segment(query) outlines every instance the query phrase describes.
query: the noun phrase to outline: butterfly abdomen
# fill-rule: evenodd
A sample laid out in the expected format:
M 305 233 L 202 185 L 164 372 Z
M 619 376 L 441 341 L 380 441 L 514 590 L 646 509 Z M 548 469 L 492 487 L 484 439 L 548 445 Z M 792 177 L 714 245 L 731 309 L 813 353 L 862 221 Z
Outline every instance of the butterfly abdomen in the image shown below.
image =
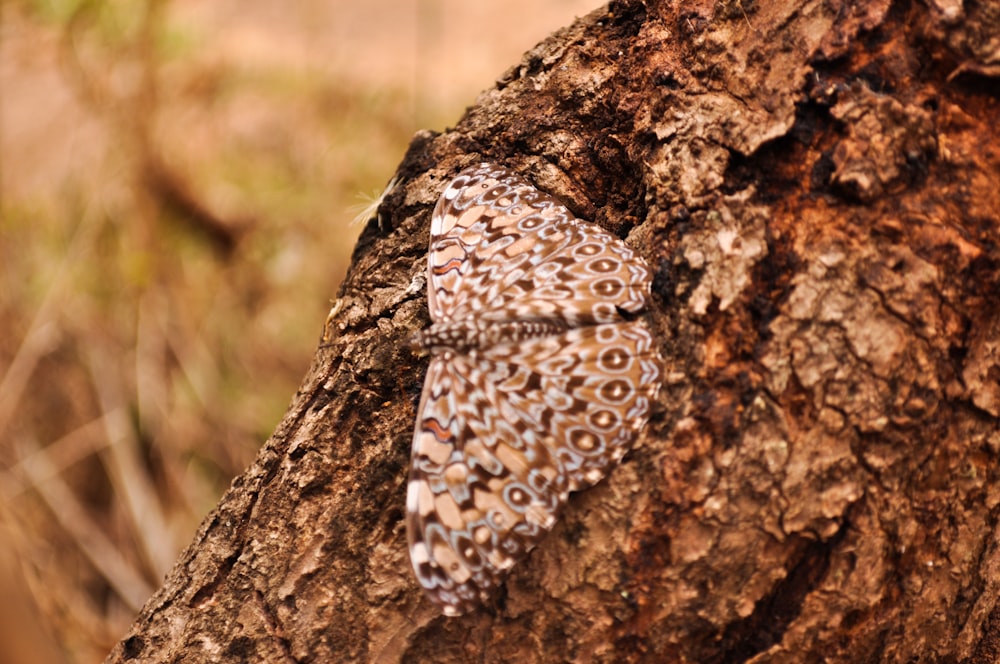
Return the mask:
M 487 320 L 468 320 L 455 322 L 436 323 L 416 334 L 414 338 L 416 344 L 427 350 L 448 349 L 467 351 L 472 349 L 493 347 L 501 343 L 510 343 L 557 334 L 566 330 L 567 326 L 559 321 L 536 321 L 532 320 L 495 322 Z

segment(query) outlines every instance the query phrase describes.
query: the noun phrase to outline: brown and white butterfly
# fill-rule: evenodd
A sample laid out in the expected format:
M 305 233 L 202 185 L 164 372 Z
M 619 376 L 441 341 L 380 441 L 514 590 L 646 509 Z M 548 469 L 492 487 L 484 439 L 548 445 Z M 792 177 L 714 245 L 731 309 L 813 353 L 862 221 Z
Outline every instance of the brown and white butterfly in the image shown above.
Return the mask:
M 647 326 L 629 317 L 643 310 L 649 297 L 651 274 L 647 264 L 621 241 L 592 224 L 575 219 L 565 206 L 504 168 L 483 164 L 463 171 L 448 185 L 433 211 L 428 264 L 428 305 L 432 325 L 415 336 L 415 342 L 432 353 L 416 421 L 407 496 L 407 533 L 412 566 L 427 595 L 448 615 L 462 615 L 488 599 L 510 570 L 552 528 L 570 492 L 589 487 L 602 479 L 630 448 L 645 423 L 662 378 L 662 364 Z

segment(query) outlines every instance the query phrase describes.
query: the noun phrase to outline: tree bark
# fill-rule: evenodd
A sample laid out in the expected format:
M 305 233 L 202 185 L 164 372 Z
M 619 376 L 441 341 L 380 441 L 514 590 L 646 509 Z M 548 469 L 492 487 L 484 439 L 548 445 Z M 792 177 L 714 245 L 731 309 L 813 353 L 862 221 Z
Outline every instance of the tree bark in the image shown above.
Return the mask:
M 107 662 L 355 661 L 836 662 L 988 662 L 1000 658 L 1000 464 L 1000 4 L 948 2 L 680 2 L 623 0 L 596 11 L 544 41 L 483 94 L 453 130 L 417 134 L 380 209 L 361 237 L 310 370 L 283 421 L 247 472 L 237 479 Z M 577 214 L 619 235 L 649 261 L 657 275 L 649 320 L 669 369 L 644 439 L 603 484 L 573 497 L 555 529 L 512 575 L 492 604 L 461 618 L 444 618 L 424 599 L 407 562 L 403 514 L 410 439 L 426 361 L 409 351 L 406 338 L 428 324 L 424 280 L 430 211 L 448 178 L 481 159 L 502 163 L 564 201 Z

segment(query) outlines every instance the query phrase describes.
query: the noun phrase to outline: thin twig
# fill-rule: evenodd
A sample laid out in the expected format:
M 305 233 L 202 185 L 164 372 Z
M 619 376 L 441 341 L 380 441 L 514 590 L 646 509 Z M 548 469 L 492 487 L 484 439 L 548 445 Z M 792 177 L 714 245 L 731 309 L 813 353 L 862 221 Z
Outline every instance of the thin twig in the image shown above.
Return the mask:
M 142 548 L 145 557 L 157 574 L 164 574 L 173 563 L 175 552 L 161 507 L 146 465 L 142 462 L 135 430 L 125 413 L 126 402 L 120 382 L 121 371 L 106 352 L 101 352 L 96 344 L 90 344 L 87 361 L 93 385 L 103 412 L 109 444 L 106 453 L 101 455 L 112 485 L 129 515 L 136 537 Z
M 59 311 L 63 306 L 74 267 L 86 264 L 82 257 L 85 252 L 89 251 L 99 228 L 101 215 L 94 210 L 95 205 L 88 205 L 84 210 L 63 259 L 55 270 L 55 274 L 29 327 L 9 366 L 0 381 L 0 431 L 8 431 L 10 419 L 17 407 L 40 358 L 47 354 L 56 341 Z
M 50 468 L 57 474 L 74 464 L 107 446 L 108 441 L 105 435 L 105 416 L 101 416 L 77 428 L 35 452 L 35 454 L 46 456 Z M 24 475 L 23 464 L 30 462 L 22 458 L 4 471 L 0 472 L 0 502 L 10 502 L 32 487 L 22 479 Z
M 133 611 L 138 611 L 154 590 L 140 574 L 119 552 L 117 547 L 103 535 L 98 524 L 91 519 L 87 510 L 77 499 L 72 490 L 62 479 L 45 454 L 41 454 L 37 444 L 21 441 L 20 447 L 27 451 L 19 467 L 47 505 L 62 528 L 74 539 L 81 551 L 103 576 L 114 590 Z

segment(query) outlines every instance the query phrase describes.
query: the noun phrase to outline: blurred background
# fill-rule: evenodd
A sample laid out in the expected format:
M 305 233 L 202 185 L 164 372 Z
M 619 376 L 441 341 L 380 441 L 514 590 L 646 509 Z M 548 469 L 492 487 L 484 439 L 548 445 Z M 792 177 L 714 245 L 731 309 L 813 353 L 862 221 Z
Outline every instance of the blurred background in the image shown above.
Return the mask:
M 305 372 L 370 203 L 385 187 L 415 130 L 444 130 L 529 47 L 600 5 L 599 0 L 507 0 L 503 3 L 427 0 L 0 0 L 0 598 L 0 663 L 99 663 L 123 633 L 231 480 L 247 466 L 279 420 Z

